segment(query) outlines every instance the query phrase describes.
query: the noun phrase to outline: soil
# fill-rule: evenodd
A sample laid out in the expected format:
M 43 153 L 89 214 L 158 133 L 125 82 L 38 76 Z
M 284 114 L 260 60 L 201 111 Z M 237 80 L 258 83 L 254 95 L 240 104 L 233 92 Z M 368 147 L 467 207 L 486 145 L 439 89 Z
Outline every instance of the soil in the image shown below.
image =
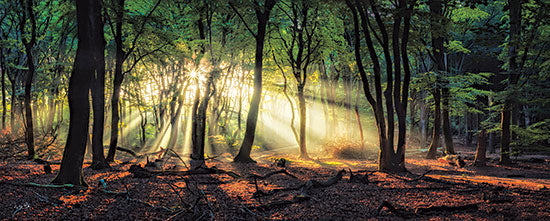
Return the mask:
M 132 164 L 145 164 L 121 153 L 121 161 L 104 171 L 95 171 L 89 168 L 90 164 L 85 162 L 83 173 L 89 185 L 88 189 L 29 186 L 29 183 L 49 184 L 59 169 L 59 165 L 52 165 L 53 173 L 45 174 L 43 165 L 17 158 L 9 158 L 0 163 L 0 219 L 35 220 L 79 220 L 83 219 L 106 220 L 260 220 L 268 219 L 345 220 L 383 219 L 388 220 L 402 219 L 467 220 L 478 219 L 501 220 L 550 220 L 550 164 L 547 156 L 536 156 L 538 160 L 518 160 L 513 165 L 502 166 L 490 160 L 487 167 L 479 168 L 471 166 L 474 151 L 470 148 L 456 147 L 467 163 L 463 169 L 437 160 L 424 160 L 420 151 L 411 150 L 407 156 L 407 167 L 410 172 L 393 174 L 376 171 L 376 160 L 346 160 L 326 158 L 310 160 L 301 160 L 291 155 L 267 153 L 257 153 L 253 156 L 258 164 L 233 164 L 228 153 L 206 161 L 207 166 L 233 172 L 240 176 L 231 173 L 191 175 L 165 175 L 148 178 L 134 178 L 128 170 Z M 305 195 L 300 189 L 280 191 L 268 196 L 257 193 L 269 193 L 273 190 L 301 186 L 309 180 L 325 181 L 333 177 L 343 168 L 347 172 L 336 184 L 326 187 L 314 188 Z M 283 174 L 277 174 L 263 179 L 252 179 L 251 174 L 262 175 L 282 169 L 297 178 Z M 350 182 L 349 170 L 354 171 L 354 175 L 368 175 L 368 182 L 363 178 L 357 182 Z M 169 163 L 163 166 L 172 170 L 188 170 L 183 166 L 174 166 Z M 286 158 L 285 168 L 276 163 L 277 158 Z M 379 208 L 383 202 L 390 206 Z M 105 190 L 101 181 L 105 182 Z

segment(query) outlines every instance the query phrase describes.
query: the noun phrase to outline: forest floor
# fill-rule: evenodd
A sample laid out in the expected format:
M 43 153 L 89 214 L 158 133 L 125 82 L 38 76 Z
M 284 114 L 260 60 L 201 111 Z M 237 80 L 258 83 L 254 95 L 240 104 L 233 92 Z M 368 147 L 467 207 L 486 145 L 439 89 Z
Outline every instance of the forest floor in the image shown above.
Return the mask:
M 509 166 L 501 166 L 490 160 L 487 167 L 477 168 L 469 165 L 473 159 L 473 148 L 456 148 L 466 160 L 466 166 L 461 168 L 436 160 L 425 160 L 419 152 L 411 151 L 406 160 L 410 173 L 390 174 L 376 171 L 376 160 L 350 160 L 330 159 L 300 160 L 290 155 L 275 155 L 269 152 L 257 153 L 252 157 L 258 160 L 258 164 L 240 164 L 230 163 L 232 157 L 228 154 L 206 161 L 208 167 L 216 167 L 218 173 L 191 175 L 183 173 L 161 174 L 148 178 L 136 178 L 127 170 L 137 161 L 120 154 L 120 158 L 132 161 L 114 165 L 110 170 L 93 171 L 86 162 L 83 171 L 89 189 L 41 187 L 28 183 L 49 184 L 59 169 L 59 165 L 52 165 L 53 172 L 46 175 L 42 165 L 20 159 L 8 158 L 0 162 L 0 220 L 10 219 L 33 220 L 37 219 L 72 220 L 90 219 L 111 220 L 231 220 L 296 219 L 332 220 L 397 219 L 443 219 L 464 220 L 478 219 L 505 220 L 550 220 L 550 158 L 546 155 L 526 157 Z M 284 167 L 276 166 L 276 158 L 284 158 L 288 161 Z M 289 174 L 281 172 L 264 178 L 265 174 L 283 170 Z M 346 172 L 342 177 L 336 176 L 343 168 Z M 350 179 L 350 170 L 354 172 L 354 178 Z

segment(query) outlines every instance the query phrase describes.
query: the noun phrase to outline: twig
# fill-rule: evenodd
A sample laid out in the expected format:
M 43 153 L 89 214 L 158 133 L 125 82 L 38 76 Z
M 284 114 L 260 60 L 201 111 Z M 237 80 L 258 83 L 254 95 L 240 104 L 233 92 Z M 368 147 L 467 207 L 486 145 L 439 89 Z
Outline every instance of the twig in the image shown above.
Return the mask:
M 127 200 L 132 201 L 138 202 L 146 205 L 155 209 L 161 209 L 171 213 L 173 212 L 172 210 L 166 207 L 162 206 L 156 206 L 150 203 L 137 199 L 132 198 L 128 196 L 127 199 Z

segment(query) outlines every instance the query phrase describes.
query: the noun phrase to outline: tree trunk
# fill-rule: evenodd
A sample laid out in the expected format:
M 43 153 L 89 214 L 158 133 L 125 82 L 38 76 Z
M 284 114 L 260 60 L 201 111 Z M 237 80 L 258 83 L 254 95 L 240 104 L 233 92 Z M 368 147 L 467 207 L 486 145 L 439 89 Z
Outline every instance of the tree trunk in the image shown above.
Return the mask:
M 299 104 L 299 113 L 300 119 L 299 132 L 300 144 L 299 142 L 300 152 L 300 158 L 305 159 L 309 159 L 309 157 L 307 153 L 306 144 L 306 103 L 304 95 L 304 85 L 299 85 L 298 88 L 298 93 L 297 93 Z
M 22 42 L 25 47 L 25 51 L 27 56 L 27 74 L 25 80 L 24 98 L 25 120 L 25 132 L 26 142 L 28 153 L 28 159 L 32 159 L 36 157 L 35 155 L 34 142 L 33 120 L 33 116 L 31 104 L 32 100 L 31 95 L 32 89 L 32 85 L 35 69 L 33 53 L 32 51 L 36 40 L 36 24 L 32 0 L 28 0 L 24 2 L 24 0 L 20 0 L 21 5 L 25 7 L 20 25 L 20 29 Z M 31 39 L 28 41 L 24 35 L 25 33 L 26 21 L 28 15 L 31 23 Z
M 6 127 L 6 123 L 5 125 L 6 119 L 7 108 L 6 103 L 6 89 L 5 82 L 6 74 L 6 70 L 3 53 L 3 48 L 0 48 L 0 65 L 1 77 L 2 97 L 2 129 L 5 129 Z
M 248 113 L 245 133 L 241 147 L 238 154 L 234 159 L 234 162 L 247 163 L 256 163 L 250 156 L 251 151 L 254 141 L 259 108 L 261 99 L 262 85 L 263 52 L 267 25 L 271 10 L 275 4 L 275 0 L 265 0 L 264 12 L 260 12 L 260 8 L 255 8 L 258 22 L 257 28 L 257 32 L 255 36 L 256 42 L 254 77 L 254 90 Z
M 211 72 L 206 83 L 206 90 L 204 96 L 201 101 L 199 91 L 197 90 L 193 111 L 192 139 L 192 150 L 191 159 L 199 163 L 195 165 L 192 163 L 192 169 L 196 169 L 196 166 L 200 166 L 204 160 L 205 131 L 206 127 L 206 112 L 208 107 L 208 103 L 211 95 L 211 90 L 213 82 L 213 77 Z M 197 82 L 197 89 L 198 87 L 198 80 Z M 198 103 L 200 99 L 200 104 Z
M 356 101 L 354 106 L 354 110 L 359 132 L 361 144 L 361 149 L 363 154 L 366 154 L 365 150 L 364 139 L 363 127 L 362 126 L 361 119 L 358 106 L 359 104 L 360 98 L 359 94 L 360 96 L 359 90 L 360 92 L 360 88 L 359 87 L 357 92 L 358 92 L 356 96 Z
M 11 111 L 10 120 L 10 128 L 11 132 L 12 132 L 16 131 L 15 126 L 15 119 L 17 107 L 17 99 L 15 91 L 16 91 L 16 84 L 15 79 L 12 83 L 11 81 L 11 92 L 12 90 L 11 97 L 11 108 L 10 113 Z
M 435 105 L 434 112 L 434 124 L 432 140 L 426 157 L 428 159 L 435 159 L 437 156 L 437 149 L 439 145 L 440 141 L 440 129 L 441 121 L 440 100 L 440 90 L 438 89 L 434 89 L 433 92 L 434 101 Z
M 487 148 L 486 143 L 487 142 L 486 135 L 487 131 L 484 129 L 479 133 L 478 137 L 476 154 L 474 162 L 475 167 L 476 166 L 485 166 L 486 164 L 486 152 Z
M 521 1 L 515 0 L 509 0 L 510 20 L 509 49 L 509 83 L 507 90 L 515 90 L 515 86 L 520 78 L 520 74 L 517 69 L 517 48 L 519 47 L 521 36 Z M 510 131 L 512 104 L 511 95 L 507 95 L 505 99 L 503 108 L 501 114 L 501 138 L 500 158 L 499 163 L 509 163 L 510 159 L 509 155 L 510 149 Z
M 106 160 L 104 154 L 103 137 L 104 133 L 105 101 L 105 59 L 104 54 L 105 48 L 105 44 L 103 26 L 104 26 L 102 16 L 94 16 L 94 23 L 96 32 L 94 36 L 95 68 L 95 73 L 92 80 L 91 89 L 92 96 L 93 116 L 92 141 L 92 162 L 91 169 L 99 170 L 110 167 Z
M 445 145 L 445 154 L 449 155 L 450 154 L 455 154 L 453 143 L 451 128 L 450 123 L 450 115 L 449 117 L 450 106 L 449 102 L 450 98 L 450 93 L 448 88 L 444 88 L 440 91 L 442 91 L 442 104 L 443 130 L 443 134 Z
M 444 38 L 438 32 L 441 26 L 441 22 L 438 16 L 442 16 L 442 0 L 432 0 L 429 4 L 431 16 L 430 23 L 431 29 L 431 33 L 433 52 L 434 61 L 436 65 L 437 75 L 441 75 L 441 72 L 445 71 L 445 66 L 443 58 L 444 54 L 444 44 L 443 46 Z M 439 89 L 440 77 L 441 76 L 437 76 L 436 84 L 433 93 L 435 106 L 434 129 L 433 133 L 432 142 L 429 148 L 426 158 L 431 159 L 436 158 L 437 150 L 438 145 L 439 146 L 440 133 L 441 121 L 441 89 Z
M 89 0 L 76 0 L 77 10 L 78 34 L 78 45 L 73 72 L 70 78 L 68 93 L 70 116 L 69 131 L 66 145 L 64 151 L 60 169 L 58 174 L 52 183 L 57 184 L 71 184 L 81 186 L 87 186 L 82 175 L 82 167 L 88 134 L 89 126 L 89 111 L 90 113 L 89 97 L 90 83 L 93 79 L 95 67 L 94 52 L 99 45 L 94 45 L 95 42 L 93 38 L 99 31 L 93 23 L 101 18 L 101 6 L 99 1 Z
M 113 84 L 113 94 L 111 100 L 111 135 L 109 149 L 108 154 L 106 158 L 107 162 L 114 162 L 116 151 L 117 144 L 118 140 L 119 126 L 119 119 L 120 121 L 119 111 L 120 91 L 123 78 L 122 66 L 124 61 L 125 54 L 123 50 L 122 39 L 122 26 L 124 11 L 124 4 L 125 0 L 118 0 L 117 6 L 117 10 L 116 29 L 114 38 L 116 45 L 115 64 L 115 68 Z

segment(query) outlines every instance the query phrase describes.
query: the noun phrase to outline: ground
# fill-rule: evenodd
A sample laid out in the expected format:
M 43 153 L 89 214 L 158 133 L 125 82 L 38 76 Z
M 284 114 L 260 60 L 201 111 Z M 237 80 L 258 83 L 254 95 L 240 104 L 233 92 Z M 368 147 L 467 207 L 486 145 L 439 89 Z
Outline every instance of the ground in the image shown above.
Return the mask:
M 148 178 L 135 178 L 127 169 L 137 161 L 126 158 L 108 170 L 100 171 L 91 170 L 88 162 L 84 166 L 83 173 L 89 185 L 88 189 L 35 186 L 28 183 L 47 184 L 52 180 L 59 169 L 59 165 L 52 165 L 53 172 L 45 175 L 42 165 L 16 158 L 5 158 L 0 164 L 0 219 L 43 219 L 66 220 L 96 219 L 107 220 L 196 220 L 201 219 L 232 220 L 279 219 L 352 220 L 363 219 L 443 219 L 466 220 L 476 219 L 505 220 L 550 220 L 550 160 L 545 156 L 535 156 L 538 160 L 527 157 L 510 166 L 501 166 L 492 161 L 484 169 L 470 166 L 473 156 L 473 148 L 457 147 L 460 154 L 465 157 L 467 165 L 462 169 L 437 160 L 424 160 L 418 151 L 411 150 L 407 157 L 407 167 L 411 173 L 390 174 L 376 171 L 376 160 L 343 160 L 324 158 L 304 162 L 291 155 L 277 155 L 267 152 L 254 154 L 257 164 L 230 164 L 230 156 L 226 154 L 207 161 L 207 166 L 234 173 L 191 175 L 178 174 L 164 175 Z M 338 182 L 327 187 L 314 188 L 306 194 L 301 189 L 275 192 L 271 190 L 300 186 L 309 180 L 326 181 L 334 177 L 343 168 L 346 172 Z M 254 179 L 251 175 L 262 175 L 283 169 L 295 177 L 283 174 L 278 174 L 262 179 Z M 368 182 L 350 182 L 349 170 L 354 171 L 354 175 L 368 175 Z M 286 167 L 278 167 L 275 162 L 276 157 L 288 159 Z M 387 208 L 378 208 L 385 201 L 395 207 L 393 211 Z M 256 197 L 258 192 L 275 194 Z M 100 180 L 105 182 L 105 190 Z M 488 155 L 494 159 L 496 155 Z

